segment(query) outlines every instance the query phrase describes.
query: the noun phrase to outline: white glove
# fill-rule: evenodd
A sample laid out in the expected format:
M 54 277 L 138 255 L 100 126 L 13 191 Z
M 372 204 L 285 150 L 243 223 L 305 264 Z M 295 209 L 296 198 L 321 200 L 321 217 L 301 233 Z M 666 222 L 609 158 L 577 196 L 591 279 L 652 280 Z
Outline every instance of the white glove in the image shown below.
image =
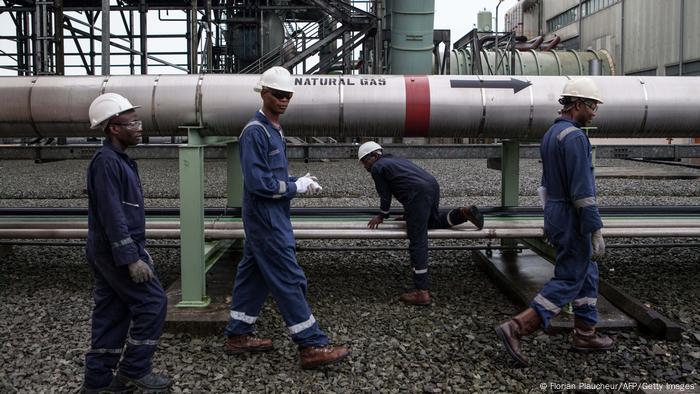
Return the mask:
M 308 193 L 310 195 L 316 195 L 321 193 L 322 189 L 322 188 L 318 183 L 314 181 L 309 185 L 307 194 Z
M 316 176 L 312 176 L 311 174 L 307 172 L 303 177 L 308 178 L 309 178 L 314 181 L 318 181 L 318 180 Z
M 298 194 L 303 194 L 307 192 L 310 185 L 316 182 L 310 177 L 303 176 L 305 177 L 299 177 L 295 182 Z
M 599 229 L 592 233 L 592 259 L 597 260 L 603 257 L 605 253 L 605 243 L 602 235 L 602 231 Z

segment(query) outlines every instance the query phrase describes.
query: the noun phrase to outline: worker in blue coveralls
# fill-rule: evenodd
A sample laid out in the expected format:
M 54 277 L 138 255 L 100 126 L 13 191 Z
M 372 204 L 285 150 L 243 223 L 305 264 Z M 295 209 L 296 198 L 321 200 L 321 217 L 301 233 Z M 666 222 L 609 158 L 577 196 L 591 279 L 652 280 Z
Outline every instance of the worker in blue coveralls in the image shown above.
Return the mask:
M 484 222 L 483 215 L 475 205 L 454 209 L 444 213 L 439 213 L 440 189 L 437 180 L 425 170 L 407 159 L 383 153 L 383 148 L 376 142 L 370 141 L 359 146 L 358 159 L 371 175 L 380 198 L 380 212 L 368 222 L 369 229 L 375 229 L 389 217 L 392 195 L 404 206 L 404 218 L 398 218 L 406 221 L 406 229 L 409 240 L 409 249 L 414 289 L 401 295 L 399 299 L 407 305 L 428 306 L 431 302 L 429 290 L 428 271 L 428 229 L 452 227 L 470 221 L 479 229 L 483 228 Z
M 96 98 L 89 107 L 90 127 L 103 129 L 106 135 L 103 146 L 94 154 L 87 171 L 88 209 L 88 235 L 86 255 L 93 276 L 95 305 L 92 316 L 92 331 L 91 348 L 85 358 L 85 378 L 82 390 L 87 393 L 129 392 L 137 388 L 153 392 L 166 392 L 172 384 L 170 377 L 152 372 L 151 361 L 161 335 L 166 316 L 167 298 L 154 270 L 153 261 L 145 248 L 145 224 L 144 197 L 136 163 L 124 153 L 128 147 L 139 143 L 142 133 L 142 124 L 132 104 L 124 97 L 114 93 L 105 93 Z
M 279 117 L 286 111 L 294 92 L 294 85 L 290 73 L 283 67 L 272 67 L 263 73 L 254 91 L 259 92 L 262 100 L 262 106 L 244 128 L 239 138 L 240 150 L 240 160 L 243 174 L 244 194 L 242 213 L 246 238 L 242 258 L 238 266 L 232 293 L 230 318 L 225 330 L 226 339 L 223 350 L 229 354 L 269 351 L 274 347 L 271 339 L 258 338 L 255 334 L 255 323 L 268 296 L 271 292 L 281 313 L 292 339 L 299 347 L 300 366 L 304 369 L 311 369 L 333 364 L 347 357 L 349 353 L 348 347 L 329 345 L 329 339 L 319 326 L 305 298 L 307 280 L 295 257 L 295 243 L 290 216 L 290 201 L 298 194 L 316 194 L 322 190 L 316 178 L 308 174 L 298 178 L 289 176 L 285 141 Z
M 594 81 L 585 77 L 568 81 L 559 100 L 562 106 L 561 115 L 544 135 L 540 147 L 543 172 L 540 190 L 540 195 L 544 203 L 544 225 L 546 236 L 556 248 L 556 259 L 554 276 L 541 290 L 532 301 L 529 308 L 496 328 L 496 332 L 511 357 L 521 366 L 527 366 L 530 361 L 521 353 L 520 342 L 522 337 L 533 333 L 539 328 L 548 328 L 552 318 L 557 315 L 566 304 L 573 303 L 574 323 L 572 350 L 581 352 L 604 351 L 613 348 L 613 339 L 596 334 L 595 328 L 598 319 L 596 305 L 598 293 L 599 270 L 596 261 L 604 255 L 605 245 L 601 230 L 603 226 L 597 206 L 591 144 L 581 128 L 591 122 L 599 104 L 603 103 L 602 97 Z

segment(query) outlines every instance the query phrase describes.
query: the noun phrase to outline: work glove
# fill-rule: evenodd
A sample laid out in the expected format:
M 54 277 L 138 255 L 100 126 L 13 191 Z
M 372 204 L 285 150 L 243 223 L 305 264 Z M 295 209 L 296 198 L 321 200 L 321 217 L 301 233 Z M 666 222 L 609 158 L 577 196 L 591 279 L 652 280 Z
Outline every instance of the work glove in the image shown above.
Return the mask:
M 597 260 L 603 257 L 605 253 L 605 243 L 602 235 L 602 231 L 599 229 L 592 233 L 592 259 Z
M 135 283 L 143 283 L 150 280 L 154 277 L 153 273 L 150 267 L 147 263 L 140 259 L 135 262 L 128 265 L 129 274 Z
M 295 182 L 298 194 L 302 194 L 307 193 L 308 190 L 310 185 L 316 182 L 310 177 L 302 176 L 304 177 L 299 177 Z
M 308 188 L 307 194 L 311 195 L 315 195 L 320 194 L 323 188 L 318 184 L 319 183 L 315 181 L 311 183 Z
M 309 173 L 307 173 L 303 176 L 298 178 L 296 182 L 297 188 L 297 193 L 304 194 L 313 195 L 321 193 L 322 189 L 320 185 L 316 176 L 313 176 Z M 305 188 L 302 186 L 304 190 L 300 190 L 300 184 L 304 184 L 308 183 Z
M 301 177 L 310 178 L 312 180 L 317 182 L 318 180 L 319 179 L 315 176 L 312 176 L 311 174 L 307 172 L 304 176 Z

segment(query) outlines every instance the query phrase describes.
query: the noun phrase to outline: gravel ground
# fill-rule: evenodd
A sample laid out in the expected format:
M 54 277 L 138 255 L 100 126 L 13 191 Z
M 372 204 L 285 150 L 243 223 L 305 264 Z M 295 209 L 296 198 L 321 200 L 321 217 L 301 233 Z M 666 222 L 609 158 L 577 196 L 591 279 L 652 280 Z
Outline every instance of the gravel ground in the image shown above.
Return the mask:
M 560 392 L 582 383 L 613 384 L 620 382 L 694 384 L 694 392 L 700 392 L 700 249 L 681 247 L 669 248 L 611 249 L 601 265 L 601 277 L 682 324 L 687 330 L 680 342 L 667 342 L 637 331 L 616 333 L 617 349 L 611 353 L 587 356 L 568 352 L 568 336 L 539 334 L 527 339 L 524 346 L 534 365 L 524 369 L 512 368 L 497 341 L 492 328 L 518 310 L 477 267 L 468 251 L 431 251 L 431 279 L 434 304 L 427 308 L 406 307 L 397 301 L 398 293 L 411 286 L 406 252 L 301 252 L 297 255 L 309 279 L 308 299 L 319 322 L 335 342 L 349 345 L 353 352 L 348 362 L 324 371 L 301 371 L 295 348 L 287 336 L 272 300 L 266 305 L 258 326 L 259 334 L 273 338 L 276 349 L 270 353 L 237 357 L 221 353 L 222 336 L 194 336 L 182 333 L 165 333 L 154 361 L 156 370 L 169 372 L 177 380 L 173 392 L 297 393 L 306 392 Z M 0 261 L 0 392 L 75 392 L 82 382 L 83 356 L 89 346 L 91 301 L 89 273 L 80 247 L 53 247 L 19 246 Z M 41 164 L 25 161 L 1 161 L 0 166 L 0 207 L 87 206 L 83 191 L 86 161 L 69 161 Z M 322 197 L 294 199 L 294 206 L 376 206 L 372 180 L 355 161 L 310 162 L 292 162 L 291 169 L 294 174 L 317 173 L 325 190 Z M 500 173 L 486 168 L 485 160 L 415 160 L 439 178 L 445 206 L 466 204 L 499 205 Z M 611 205 L 700 205 L 699 180 L 650 180 L 605 178 L 598 181 L 599 202 Z M 177 162 L 168 159 L 139 162 L 149 206 L 178 206 Z M 208 207 L 224 206 L 225 167 L 222 161 L 207 162 L 206 194 Z M 535 205 L 540 172 L 537 160 L 521 161 L 521 205 Z M 179 273 L 179 250 L 162 248 L 152 251 L 164 286 L 170 285 Z M 299 246 L 374 246 L 403 245 L 405 241 L 365 241 L 302 241 Z M 617 160 L 599 160 L 598 165 L 644 167 L 655 165 Z M 667 239 L 618 239 L 607 242 L 651 244 Z M 433 245 L 453 245 L 456 241 L 439 241 Z M 679 239 L 674 242 L 700 242 L 700 239 Z

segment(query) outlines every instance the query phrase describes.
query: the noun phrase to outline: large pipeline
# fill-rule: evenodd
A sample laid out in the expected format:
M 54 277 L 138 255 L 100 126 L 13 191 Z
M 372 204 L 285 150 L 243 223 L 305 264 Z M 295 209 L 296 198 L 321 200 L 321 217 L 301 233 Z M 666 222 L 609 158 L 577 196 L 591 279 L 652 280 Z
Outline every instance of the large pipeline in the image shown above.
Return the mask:
M 557 115 L 559 94 L 569 78 L 561 76 L 491 76 L 301 75 L 295 77 L 296 91 L 289 108 L 282 120 L 286 134 L 291 136 L 450 137 L 489 137 L 539 139 Z M 101 130 L 89 130 L 87 110 L 91 101 L 103 92 L 118 92 L 142 107 L 138 111 L 148 135 L 157 136 L 185 135 L 187 131 L 181 126 L 202 126 L 203 135 L 237 136 L 247 121 L 260 106 L 260 96 L 252 90 L 259 75 L 207 75 L 88 76 L 80 77 L 0 77 L 0 137 L 101 136 Z M 599 107 L 590 135 L 609 137 L 694 137 L 700 135 L 700 77 L 594 77 L 606 102 Z
M 614 63 L 609 53 L 605 50 L 588 50 L 584 51 L 568 50 L 516 50 L 514 54 L 515 67 L 512 74 L 519 75 L 589 75 L 589 60 L 600 60 L 602 65 L 602 75 L 615 75 Z M 513 52 L 501 50 L 488 50 L 482 49 L 480 53 L 482 70 L 485 75 L 510 75 L 511 59 Z M 470 75 L 474 56 L 470 48 L 457 49 L 453 49 L 450 54 L 450 75 Z

